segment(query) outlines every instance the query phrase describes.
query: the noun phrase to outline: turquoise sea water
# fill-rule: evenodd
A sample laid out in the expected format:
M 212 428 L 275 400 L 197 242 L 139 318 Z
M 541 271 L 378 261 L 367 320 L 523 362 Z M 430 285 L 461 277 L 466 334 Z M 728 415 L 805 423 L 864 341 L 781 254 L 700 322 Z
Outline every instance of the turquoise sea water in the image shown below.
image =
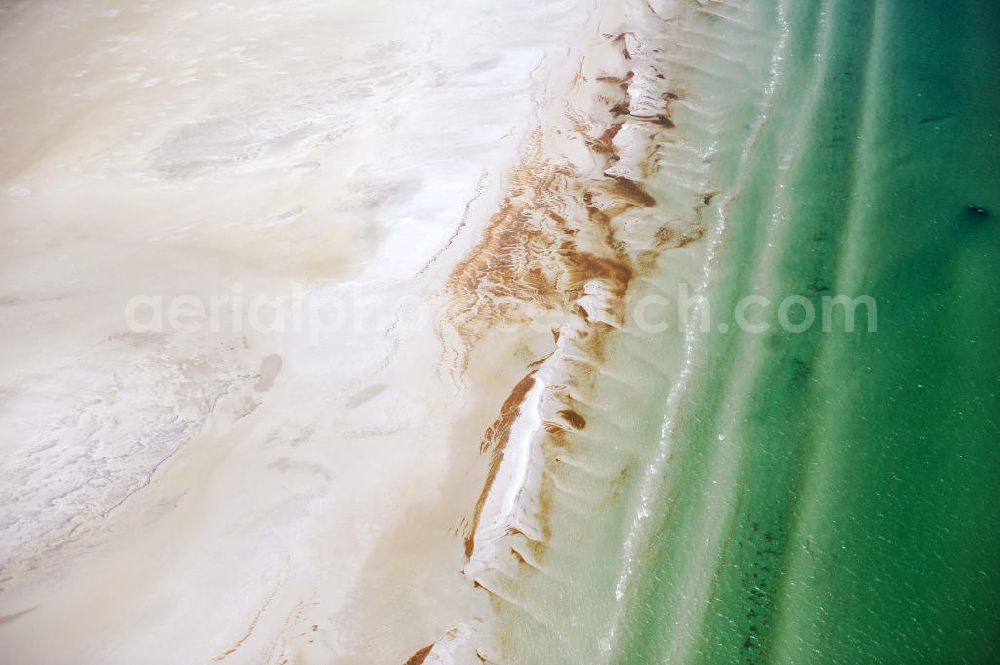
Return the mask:
M 784 332 L 775 324 L 773 309 L 762 316 L 773 324 L 767 333 L 716 332 L 709 339 L 698 379 L 684 397 L 652 538 L 640 561 L 615 659 L 622 664 L 980 664 L 1000 662 L 1000 518 L 1000 355 L 996 339 L 1000 319 L 1000 4 L 993 0 L 810 0 L 786 4 L 760 12 L 786 21 L 788 42 L 774 101 L 733 193 L 714 211 L 727 220 L 711 295 L 713 321 L 723 321 L 743 295 L 760 294 L 776 302 L 796 293 L 821 306 L 823 296 L 870 295 L 877 304 L 877 331 L 845 332 L 843 315 L 833 318 L 833 331 Z

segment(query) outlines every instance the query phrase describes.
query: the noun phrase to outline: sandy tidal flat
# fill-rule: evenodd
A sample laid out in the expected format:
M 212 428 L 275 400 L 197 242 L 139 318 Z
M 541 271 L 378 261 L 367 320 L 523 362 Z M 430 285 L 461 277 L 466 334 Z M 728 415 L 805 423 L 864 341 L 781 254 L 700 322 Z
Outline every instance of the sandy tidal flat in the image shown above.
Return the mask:
M 592 6 L 575 2 L 453 3 L 62 3 L 9 3 L 0 10 L 0 219 L 3 223 L 0 502 L 0 651 L 5 662 L 27 664 L 195 663 L 400 663 L 447 631 L 488 615 L 488 602 L 463 576 L 462 531 L 482 485 L 468 479 L 485 470 L 476 444 L 508 387 L 502 367 L 488 370 L 471 394 L 456 376 L 431 315 L 399 316 L 404 307 L 430 302 L 496 207 L 541 105 L 569 79 L 567 56 L 592 17 Z M 135 296 L 221 302 L 220 326 L 128 326 L 124 313 Z M 239 314 L 239 300 L 280 307 L 295 299 L 323 322 L 260 328 Z

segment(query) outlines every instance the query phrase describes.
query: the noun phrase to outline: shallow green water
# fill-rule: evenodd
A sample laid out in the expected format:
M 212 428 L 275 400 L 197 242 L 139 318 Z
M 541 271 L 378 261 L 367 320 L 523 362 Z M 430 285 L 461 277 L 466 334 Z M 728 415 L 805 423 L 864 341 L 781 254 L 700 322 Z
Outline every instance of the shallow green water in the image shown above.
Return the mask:
M 777 302 L 788 295 L 803 295 L 821 312 L 824 296 L 870 294 L 877 304 L 877 331 L 845 332 L 843 316 L 833 318 L 833 331 L 783 332 L 768 309 L 769 333 L 716 332 L 709 340 L 699 379 L 684 400 L 653 547 L 643 559 L 619 663 L 766 663 L 1000 663 L 1000 601 L 1000 359 L 996 340 L 1000 310 L 1000 4 L 993 0 L 827 0 L 811 0 L 787 6 L 790 40 L 773 108 L 748 163 L 741 190 L 724 204 L 727 227 L 712 299 L 713 323 L 726 322 L 739 298 L 754 292 Z M 989 218 L 969 211 L 970 204 L 993 212 Z

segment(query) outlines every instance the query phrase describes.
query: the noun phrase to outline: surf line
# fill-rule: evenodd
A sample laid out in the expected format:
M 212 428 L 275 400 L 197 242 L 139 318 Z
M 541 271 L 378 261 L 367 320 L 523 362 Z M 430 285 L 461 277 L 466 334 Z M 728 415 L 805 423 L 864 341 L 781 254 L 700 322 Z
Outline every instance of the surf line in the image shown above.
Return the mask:
M 551 98 L 511 178 L 508 193 L 478 242 L 452 272 L 447 285 L 446 340 L 458 348 L 456 372 L 467 372 L 471 349 L 501 328 L 532 330 L 545 320 L 553 337 L 548 353 L 527 366 L 525 376 L 515 385 L 479 445 L 482 453 L 490 456 L 488 472 L 465 538 L 466 574 L 475 584 L 506 603 L 503 578 L 514 578 L 527 568 L 544 574 L 545 551 L 552 536 L 551 511 L 562 466 L 573 466 L 574 449 L 587 425 L 587 405 L 595 402 L 595 376 L 605 363 L 609 341 L 626 327 L 626 298 L 637 281 L 651 277 L 665 254 L 701 239 L 707 229 L 701 215 L 716 194 L 696 169 L 690 192 L 670 195 L 671 210 L 687 210 L 685 215 L 663 215 L 655 184 L 668 155 L 695 153 L 678 132 L 673 109 L 687 100 L 670 76 L 669 45 L 664 30 L 666 5 L 655 12 L 649 2 L 629 0 L 604 8 L 599 34 L 592 36 L 566 93 Z M 698 11 L 691 3 L 677 3 L 673 12 Z

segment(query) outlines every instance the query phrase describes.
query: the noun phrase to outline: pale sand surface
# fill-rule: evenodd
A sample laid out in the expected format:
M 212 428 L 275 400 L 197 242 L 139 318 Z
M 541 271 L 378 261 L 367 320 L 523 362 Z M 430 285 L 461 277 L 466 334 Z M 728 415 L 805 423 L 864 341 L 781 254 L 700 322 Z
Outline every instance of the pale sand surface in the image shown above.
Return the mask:
M 450 629 L 473 630 L 492 610 L 464 576 L 463 536 L 487 466 L 476 444 L 522 369 L 481 362 L 461 378 L 432 321 L 399 316 L 406 303 L 429 302 L 494 213 L 546 98 L 559 95 L 572 78 L 574 45 L 593 19 L 589 2 L 135 3 L 35 1 L 5 5 L 0 16 L 0 221 L 2 228 L 0 471 L 0 649 L 6 663 L 30 664 L 200 663 L 400 663 Z M 243 330 L 130 332 L 123 317 L 130 297 L 233 296 L 235 287 L 247 302 L 260 295 L 272 303 L 301 291 L 306 309 L 329 313 L 345 302 L 359 304 L 339 330 Z M 535 355 L 516 338 L 504 358 Z
M 740 62 L 694 46 L 724 24 L 743 30 L 740 11 L 725 3 L 630 0 L 608 3 L 523 1 L 510 3 L 148 3 L 131 7 L 34 1 L 8 6 L 0 17 L 0 86 L 19 93 L 0 100 L 0 220 L 3 224 L 0 373 L 4 455 L 0 460 L 0 653 L 18 663 L 324 663 L 546 663 L 611 662 L 645 528 L 650 491 L 669 454 L 664 416 L 687 380 L 692 342 L 667 310 L 671 332 L 652 337 L 633 318 L 638 297 L 673 296 L 681 282 L 703 287 L 717 221 L 706 212 L 718 188 L 713 159 L 739 149 L 726 130 L 726 110 L 742 98 Z M 219 329 L 182 326 L 126 325 L 135 297 L 162 298 L 141 305 L 218 303 Z M 284 312 L 284 329 L 266 325 L 274 309 Z

